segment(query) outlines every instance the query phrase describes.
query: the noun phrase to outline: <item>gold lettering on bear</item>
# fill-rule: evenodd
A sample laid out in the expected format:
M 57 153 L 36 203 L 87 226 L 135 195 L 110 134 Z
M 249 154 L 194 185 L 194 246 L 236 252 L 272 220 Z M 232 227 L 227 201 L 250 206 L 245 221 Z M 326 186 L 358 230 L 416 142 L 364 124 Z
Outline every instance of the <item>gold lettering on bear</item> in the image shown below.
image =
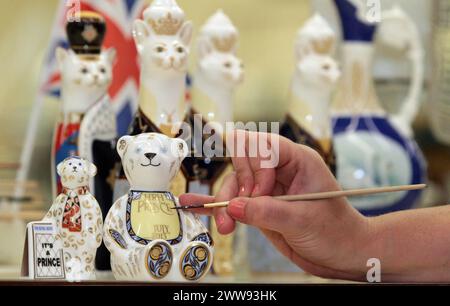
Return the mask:
M 169 240 L 176 239 L 180 234 L 180 222 L 178 212 L 172 209 L 175 205 L 175 202 L 163 193 L 143 193 L 139 199 L 134 200 L 131 204 L 131 226 L 137 236 L 147 240 L 153 240 L 158 239 Z

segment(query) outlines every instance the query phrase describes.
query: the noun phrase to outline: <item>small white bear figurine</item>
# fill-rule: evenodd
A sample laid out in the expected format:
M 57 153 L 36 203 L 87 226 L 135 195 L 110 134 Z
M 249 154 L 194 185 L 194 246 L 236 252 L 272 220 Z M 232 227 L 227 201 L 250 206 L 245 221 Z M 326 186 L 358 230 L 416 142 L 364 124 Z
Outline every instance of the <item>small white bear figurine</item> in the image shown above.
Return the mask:
M 188 146 L 184 140 L 176 138 L 170 138 L 160 133 L 148 133 L 135 136 L 124 136 L 118 141 L 117 149 L 122 161 L 123 168 L 131 187 L 130 192 L 116 201 L 106 217 L 103 236 L 105 243 L 111 254 L 111 265 L 114 276 L 117 280 L 163 281 L 196 281 L 203 277 L 210 269 L 213 258 L 213 242 L 207 230 L 198 217 L 190 212 L 173 209 L 179 205 L 178 201 L 169 190 L 170 183 L 179 171 L 182 161 L 188 154 Z
M 91 178 L 96 175 L 97 169 L 95 165 L 84 159 L 75 156 L 67 158 L 57 166 L 57 171 L 60 176 L 63 189 L 62 193 L 58 195 L 50 209 L 43 220 L 52 222 L 55 226 L 55 240 L 61 242 L 63 248 L 64 264 L 66 279 L 70 281 L 95 280 L 95 269 L 94 265 L 96 252 L 102 241 L 102 237 L 103 219 L 99 204 L 94 197 L 90 194 L 88 185 Z

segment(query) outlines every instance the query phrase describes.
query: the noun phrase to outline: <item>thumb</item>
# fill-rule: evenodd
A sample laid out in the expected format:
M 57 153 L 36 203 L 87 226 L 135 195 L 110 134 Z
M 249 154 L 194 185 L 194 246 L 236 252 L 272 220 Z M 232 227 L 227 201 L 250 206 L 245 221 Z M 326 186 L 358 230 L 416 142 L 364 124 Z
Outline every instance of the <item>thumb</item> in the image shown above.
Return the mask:
M 286 233 L 292 231 L 297 231 L 300 225 L 302 224 L 300 219 L 302 207 L 300 205 L 279 200 L 277 200 L 271 197 L 265 196 L 266 197 L 248 198 L 238 198 L 231 201 L 227 208 L 227 212 L 233 219 L 249 225 L 282 233 Z

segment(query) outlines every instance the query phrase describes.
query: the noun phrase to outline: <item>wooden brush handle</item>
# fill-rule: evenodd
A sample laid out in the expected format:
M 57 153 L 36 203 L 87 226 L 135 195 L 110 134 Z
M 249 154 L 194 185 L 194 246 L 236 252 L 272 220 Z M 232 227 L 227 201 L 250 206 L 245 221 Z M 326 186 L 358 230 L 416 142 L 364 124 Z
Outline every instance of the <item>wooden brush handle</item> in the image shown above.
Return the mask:
M 382 193 L 395 192 L 417 190 L 425 188 L 427 184 L 417 184 L 415 185 L 410 185 L 396 186 L 386 187 L 372 188 L 360 189 L 337 191 L 321 192 L 317 193 L 313 193 L 298 195 L 290 195 L 276 196 L 272 198 L 285 201 L 307 201 L 320 200 L 343 197 L 354 196 L 359 196 L 377 194 Z M 199 207 L 209 208 L 220 207 L 225 207 L 229 205 L 229 201 L 224 201 L 226 202 L 221 202 L 205 204 Z

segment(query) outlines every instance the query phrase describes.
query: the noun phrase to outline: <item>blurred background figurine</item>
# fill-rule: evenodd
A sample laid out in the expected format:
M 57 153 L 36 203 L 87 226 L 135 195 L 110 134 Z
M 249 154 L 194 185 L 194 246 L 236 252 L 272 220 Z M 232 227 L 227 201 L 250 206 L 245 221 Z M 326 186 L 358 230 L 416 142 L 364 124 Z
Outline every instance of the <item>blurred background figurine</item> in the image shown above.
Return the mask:
M 191 124 L 194 130 L 194 135 L 202 135 L 193 139 L 193 152 L 195 160 L 195 169 L 196 181 L 190 183 L 189 191 L 213 195 L 217 193 L 225 176 L 233 171 L 231 160 L 226 157 L 226 146 L 223 137 L 226 130 L 226 122 L 234 123 L 234 95 L 237 88 L 243 81 L 244 73 L 242 60 L 237 57 L 238 39 L 239 32 L 230 19 L 222 10 L 218 10 L 211 16 L 201 28 L 197 41 L 198 60 L 197 69 L 194 73 L 190 95 L 192 101 Z M 234 235 L 223 236 L 218 233 L 213 219 L 210 218 L 210 230 L 216 245 L 215 260 L 213 264 L 213 271 L 220 275 L 231 275 L 233 271 Z M 245 241 L 245 228 L 239 227 L 237 232 L 241 237 L 241 242 Z M 208 143 L 212 144 L 210 152 L 206 151 Z M 246 246 L 235 250 L 236 252 L 246 250 Z
M 336 169 L 332 140 L 332 128 L 329 110 L 334 90 L 340 74 L 336 61 L 331 57 L 334 51 L 336 39 L 335 34 L 325 19 L 320 14 L 310 17 L 298 31 L 295 43 L 295 54 L 296 64 L 289 95 L 289 102 L 286 116 L 280 128 L 280 134 L 296 142 L 309 146 L 318 152 L 334 174 Z M 253 271 L 264 272 L 297 272 L 300 270 L 277 251 L 263 235 L 251 227 L 249 233 L 249 261 Z
M 289 106 L 285 121 L 280 129 L 280 134 L 296 142 L 309 146 L 317 151 L 323 158 L 335 175 L 336 170 L 335 157 L 332 142 L 332 129 L 329 111 L 333 92 L 340 75 L 337 63 L 331 56 L 334 51 L 336 38 L 332 29 L 321 15 L 316 14 L 306 22 L 304 26 L 298 31 L 295 52 L 297 61 L 289 95 Z
M 392 116 L 387 114 L 381 105 L 375 92 L 372 75 L 372 62 L 374 54 L 374 41 L 377 25 L 359 10 L 364 6 L 360 0 L 334 0 L 341 20 L 343 30 L 342 59 L 342 76 L 333 106 L 334 141 L 337 158 L 337 178 L 344 189 L 423 183 L 426 177 L 425 163 L 421 152 L 412 137 L 411 124 L 417 111 L 423 81 L 421 44 L 414 25 L 400 8 L 395 8 L 391 11 L 382 13 L 387 19 L 382 18 L 379 32 L 381 42 L 389 46 L 406 51 L 412 67 L 411 87 L 407 98 L 400 112 Z M 412 191 L 402 193 L 369 197 L 361 197 L 350 200 L 353 205 L 365 214 L 374 215 L 414 207 L 420 200 L 421 191 Z
M 115 143 L 117 136 L 116 116 L 108 94 L 108 89 L 112 81 L 112 73 L 116 52 L 113 48 L 102 52 L 102 45 L 106 30 L 106 25 L 103 17 L 95 12 L 83 11 L 80 14 L 80 20 L 68 21 L 66 29 L 71 49 L 57 48 L 56 53 L 61 72 L 61 114 L 55 129 L 52 156 L 53 164 L 52 168 L 54 193 L 59 194 L 62 190 L 61 179 L 56 169 L 58 164 L 68 157 L 76 155 L 92 161 L 97 165 L 98 171 L 97 176 L 90 179 L 89 186 L 100 205 L 103 215 L 106 215 L 112 205 L 115 169 L 118 157 L 115 151 Z M 99 268 L 106 265 L 102 259 L 108 257 L 106 249 L 102 247 L 97 258 Z

